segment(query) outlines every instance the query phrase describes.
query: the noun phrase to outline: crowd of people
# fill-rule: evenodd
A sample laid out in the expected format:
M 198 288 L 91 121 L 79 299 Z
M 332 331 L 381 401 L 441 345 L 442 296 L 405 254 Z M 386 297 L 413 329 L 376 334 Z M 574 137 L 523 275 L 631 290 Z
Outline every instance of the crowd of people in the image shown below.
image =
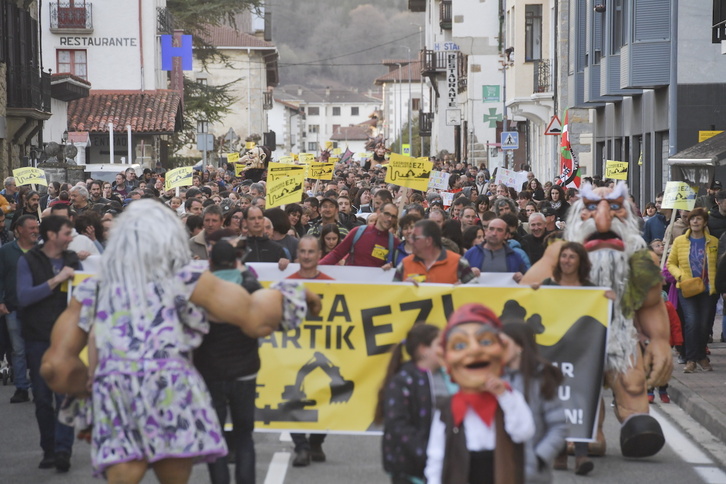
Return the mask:
M 256 339 L 290 317 L 285 286 L 275 294 L 261 289 L 247 262 L 273 262 L 283 271 L 291 262 L 300 266 L 288 279 L 331 280 L 325 265 L 377 267 L 390 272 L 392 282 L 472 284 L 484 273 L 511 273 L 516 283 L 542 258 L 550 242 L 562 238 L 570 207 L 580 196 L 579 190 L 539 181 L 531 171 L 521 188 L 497 184 L 487 169 L 434 158 L 434 169 L 448 172 L 448 190 L 416 191 L 385 183 L 385 167 L 377 151 L 375 163 L 337 165 L 331 181 L 306 180 L 301 202 L 266 209 L 266 183 L 236 176 L 230 166 L 197 171 L 190 187 L 164 192 L 164 174 L 147 169 L 139 176 L 132 168 L 117 174 L 113 182 L 90 180 L 74 184 L 51 182 L 42 194 L 7 177 L 1 192 L 0 311 L 5 317 L 0 336 L 0 352 L 13 367 L 15 390 L 11 403 L 25 403 L 34 398 L 43 454 L 40 467 L 68 471 L 73 446 L 72 415 L 62 423 L 55 418 L 67 394 L 91 396 L 93 465 L 97 474 L 142 476 L 150 465 L 163 483 L 188 474 L 192 456 L 208 461 L 212 483 L 231 482 L 223 443 L 209 441 L 229 415 L 235 429 L 229 446 L 235 455 L 237 482 L 254 482 L 254 389 L 260 364 Z M 442 412 L 432 396 L 458 395 L 461 376 L 453 384 L 448 375 L 457 371 L 458 340 L 472 352 L 494 346 L 504 380 L 492 377 L 490 389 L 504 411 L 503 428 L 515 443 L 527 442 L 521 463 L 525 482 L 552 482 L 551 468 L 566 469 L 564 412 L 554 392 L 563 375 L 538 355 L 531 328 L 518 321 L 500 321 L 486 308 L 473 308 L 444 331 L 434 326 L 417 323 L 394 352 L 375 416 L 384 427 L 383 464 L 394 483 L 437 482 L 452 463 L 443 448 L 429 439 L 430 431 L 448 437 L 449 427 L 437 425 Z M 674 219 L 661 207 L 662 193 L 640 213 L 631 198 L 644 238 L 656 257 L 664 260 L 664 290 L 673 308 L 671 342 L 681 355 L 685 373 L 712 369 L 707 354 L 719 294 L 726 292 L 726 266 L 718 262 L 726 231 L 726 193 L 716 181 L 692 212 L 682 211 Z M 200 409 L 215 409 L 218 419 L 206 419 L 202 427 L 152 445 L 164 450 L 147 453 L 148 442 L 102 434 L 109 421 L 134 404 L 139 393 L 151 407 L 162 398 L 170 398 L 170 413 L 175 420 L 197 421 Z M 552 276 L 538 281 L 538 285 L 590 286 L 588 250 L 571 241 L 560 248 Z M 294 467 L 325 461 L 324 434 L 294 434 Z M 88 257 L 101 254 L 100 278 L 81 286 L 67 308 L 66 285 Z M 468 433 L 462 449 L 469 449 L 472 461 L 493 469 L 495 436 L 471 440 Z M 75 354 L 89 338 L 99 353 L 94 371 L 84 371 Z M 575 472 L 587 475 L 593 468 L 586 444 L 575 446 Z M 152 334 L 172 327 L 172 335 L 151 345 L 133 333 Z M 700 278 L 703 290 L 687 298 L 680 284 Z M 231 300 L 265 308 L 254 318 Z M 177 388 L 165 390 L 159 386 L 171 376 L 183 379 Z M 197 450 L 183 457 L 178 449 L 186 438 Z M 593 178 L 584 181 L 595 186 L 611 186 L 615 182 Z M 226 285 L 211 281 L 202 268 L 207 267 Z M 662 402 L 669 402 L 666 386 L 657 388 Z M 179 403 L 178 394 L 188 393 L 189 409 Z M 206 325 L 205 313 L 214 320 L 233 323 Z M 401 355 L 404 346 L 412 361 L 402 364 Z M 453 193 L 451 205 L 445 206 L 443 192 Z M 133 360 L 150 361 L 142 369 Z M 133 288 L 147 288 L 152 298 Z M 160 360 L 179 361 L 167 367 Z M 61 324 L 68 336 L 59 336 Z

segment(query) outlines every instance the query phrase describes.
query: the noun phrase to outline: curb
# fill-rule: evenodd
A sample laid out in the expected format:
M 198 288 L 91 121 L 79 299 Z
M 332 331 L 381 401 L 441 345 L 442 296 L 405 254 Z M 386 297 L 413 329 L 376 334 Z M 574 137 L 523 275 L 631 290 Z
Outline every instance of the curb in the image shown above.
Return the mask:
M 687 414 L 704 427 L 719 440 L 723 442 L 726 441 L 726 424 L 724 421 L 724 413 L 715 406 L 708 402 L 695 392 L 675 378 L 671 378 L 668 388 L 669 394 L 673 402 L 683 409 Z

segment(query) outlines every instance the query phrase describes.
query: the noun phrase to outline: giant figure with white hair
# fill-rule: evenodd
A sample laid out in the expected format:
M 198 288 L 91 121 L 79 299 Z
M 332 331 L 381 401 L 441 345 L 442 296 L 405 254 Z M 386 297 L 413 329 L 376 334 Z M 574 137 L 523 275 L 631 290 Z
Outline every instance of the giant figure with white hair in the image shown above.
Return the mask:
M 608 333 L 605 384 L 611 388 L 615 397 L 615 415 L 621 423 L 620 444 L 623 457 L 646 457 L 656 454 L 665 443 L 661 427 L 649 413 L 646 387 L 662 386 L 669 381 L 672 371 L 672 357 L 669 342 L 669 324 L 666 309 L 661 296 L 662 277 L 659 267 L 650 255 L 638 229 L 637 218 L 625 183 L 618 183 L 614 188 L 583 186 L 580 199 L 569 210 L 565 239 L 583 244 L 588 251 L 592 265 L 590 279 L 594 284 L 612 288 L 616 296 Z M 539 283 L 553 272 L 562 241 L 549 246 L 541 260 L 526 273 L 521 284 Z M 601 446 L 593 446 L 604 453 L 604 438 L 600 421 L 597 439 Z

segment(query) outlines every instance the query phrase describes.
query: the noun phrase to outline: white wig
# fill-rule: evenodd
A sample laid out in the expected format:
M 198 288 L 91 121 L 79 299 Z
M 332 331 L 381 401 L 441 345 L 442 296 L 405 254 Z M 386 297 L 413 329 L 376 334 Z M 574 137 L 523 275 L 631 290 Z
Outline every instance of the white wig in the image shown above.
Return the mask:
M 191 259 L 187 233 L 181 221 L 171 209 L 158 201 L 145 199 L 132 202 L 118 218 L 111 231 L 108 245 L 101 259 L 99 300 L 106 308 L 113 298 L 116 307 L 126 306 L 134 316 L 140 316 L 146 313 L 146 290 L 151 282 L 160 294 L 178 294 L 178 280 L 175 276 Z M 113 287 L 124 288 L 113 295 Z

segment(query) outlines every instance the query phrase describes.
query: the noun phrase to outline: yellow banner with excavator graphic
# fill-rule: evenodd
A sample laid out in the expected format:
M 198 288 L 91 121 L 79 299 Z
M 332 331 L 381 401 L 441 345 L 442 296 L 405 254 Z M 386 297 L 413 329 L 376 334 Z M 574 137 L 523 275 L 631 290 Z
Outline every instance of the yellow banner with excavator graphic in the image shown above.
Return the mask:
M 418 190 L 426 191 L 428 187 L 430 175 L 433 167 L 433 163 L 429 161 L 427 157 L 417 158 L 391 153 L 387 169 L 385 182 L 407 187 Z
M 610 301 L 604 297 L 604 289 L 545 287 L 535 290 L 528 287 L 511 287 L 390 284 L 363 284 L 306 282 L 307 287 L 322 296 L 323 308 L 319 317 L 309 317 L 301 327 L 289 332 L 276 332 L 259 340 L 262 366 L 257 378 L 256 429 L 353 433 L 379 431 L 373 422 L 374 410 L 393 346 L 402 341 L 415 322 L 423 321 L 443 327 L 449 314 L 463 303 L 482 302 L 506 319 L 525 321 L 537 332 L 537 341 L 544 355 L 562 368 L 565 380 L 559 392 L 570 427 L 570 439 L 587 441 L 592 439 L 601 387 L 606 335 L 610 312 Z

